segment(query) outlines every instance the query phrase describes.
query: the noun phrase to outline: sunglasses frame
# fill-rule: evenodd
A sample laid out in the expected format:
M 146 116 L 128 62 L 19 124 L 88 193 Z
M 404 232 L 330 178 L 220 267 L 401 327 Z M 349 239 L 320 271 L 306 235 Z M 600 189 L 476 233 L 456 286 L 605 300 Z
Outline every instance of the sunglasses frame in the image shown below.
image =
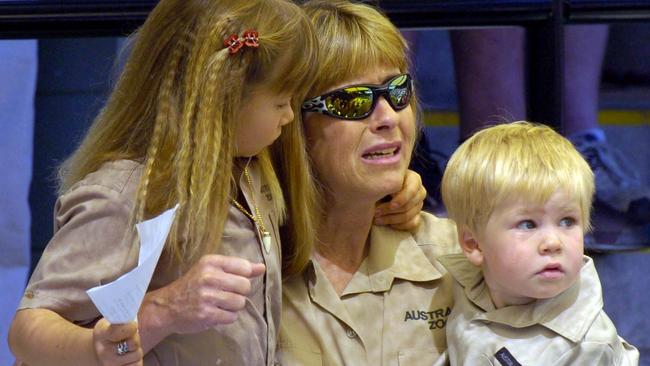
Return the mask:
M 411 75 L 407 73 L 402 73 L 390 78 L 387 82 L 381 85 L 363 84 L 350 85 L 334 90 L 313 98 L 308 99 L 304 101 L 301 108 L 303 112 L 315 112 L 330 116 L 339 119 L 353 121 L 365 119 L 373 113 L 376 107 L 379 98 L 383 96 L 387 101 L 393 110 L 399 111 L 405 108 L 410 104 L 410 100 L 413 92 Z M 325 101 L 329 97 L 338 93 L 346 93 L 345 89 L 364 87 L 369 89 L 372 93 L 373 101 L 368 111 L 361 115 L 356 117 L 347 117 L 339 115 L 327 109 Z M 409 101 L 405 105 L 400 107 L 393 104 L 389 90 L 390 84 L 398 78 L 406 76 L 406 87 L 409 91 Z

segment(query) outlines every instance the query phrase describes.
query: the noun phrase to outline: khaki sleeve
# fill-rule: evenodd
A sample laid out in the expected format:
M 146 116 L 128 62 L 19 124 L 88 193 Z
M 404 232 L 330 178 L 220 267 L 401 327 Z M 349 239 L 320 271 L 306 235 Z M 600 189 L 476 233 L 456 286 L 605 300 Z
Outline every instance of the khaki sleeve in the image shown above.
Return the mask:
M 600 342 L 594 342 L 584 341 L 580 343 L 574 348 L 562 355 L 553 362 L 549 361 L 543 363 L 561 366 L 581 365 L 600 366 L 638 366 L 639 360 L 639 354 L 637 350 L 622 339 L 622 342 L 614 345 Z
M 638 366 L 640 359 L 640 354 L 638 350 L 634 346 L 630 344 L 621 337 L 618 337 L 621 343 L 620 362 L 616 365 L 627 366 Z
M 92 321 L 100 315 L 86 294 L 87 289 L 110 282 L 134 267 L 137 262 L 138 247 L 133 239 L 134 233 L 129 224 L 133 205 L 131 197 L 126 197 L 120 192 L 101 185 L 87 185 L 74 188 L 59 198 L 55 206 L 55 233 L 46 248 L 29 282 L 18 309 L 29 308 L 46 308 L 55 312 L 70 320 L 83 324 Z

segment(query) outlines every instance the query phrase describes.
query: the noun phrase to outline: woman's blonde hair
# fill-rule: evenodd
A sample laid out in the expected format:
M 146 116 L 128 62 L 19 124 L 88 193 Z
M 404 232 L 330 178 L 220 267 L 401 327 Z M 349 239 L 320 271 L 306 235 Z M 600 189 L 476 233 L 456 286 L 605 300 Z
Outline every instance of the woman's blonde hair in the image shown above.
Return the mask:
M 312 21 L 320 44 L 319 60 L 311 89 L 307 92 L 310 98 L 321 94 L 342 81 L 361 76 L 380 67 L 396 67 L 402 72 L 409 72 L 408 46 L 400 32 L 386 16 L 374 7 L 361 3 L 344 0 L 312 0 L 306 2 L 303 7 Z
M 202 254 L 214 252 L 219 246 L 231 198 L 236 187 L 233 171 L 236 126 L 247 117 L 239 114 L 252 88 L 267 87 L 273 91 L 292 94 L 295 109 L 304 97 L 314 73 L 317 45 L 310 22 L 298 6 L 286 0 L 162 0 L 151 13 L 144 24 L 132 37 L 132 49 L 124 70 L 106 105 L 94 122 L 79 148 L 60 168 L 60 190 L 64 191 L 106 162 L 121 159 L 131 159 L 143 163 L 144 169 L 136 199 L 134 219 L 139 221 L 153 216 L 180 202 L 177 219 L 168 242 L 172 259 L 190 264 Z M 269 153 L 266 149 L 258 157 L 264 177 L 271 190 L 277 210 L 281 215 L 284 211 L 283 195 Z M 230 54 L 223 41 L 232 34 L 240 36 L 249 28 L 259 32 L 259 48 L 244 47 L 235 54 Z M 304 152 L 295 147 L 283 163 L 295 175 L 307 175 Z M 308 215 L 306 206 L 292 205 L 292 231 L 299 233 L 311 232 L 311 222 L 295 218 Z M 288 137 L 283 144 L 301 146 L 300 126 L 294 123 L 285 127 Z M 301 191 L 296 187 L 290 194 Z
M 443 201 L 450 217 L 461 227 L 465 227 L 476 233 L 483 229 L 496 206 L 508 199 L 525 199 L 530 202 L 544 203 L 559 189 L 564 190 L 570 197 L 578 202 L 581 212 L 581 221 L 585 230 L 590 230 L 590 213 L 594 188 L 594 176 L 588 164 L 570 142 L 548 126 L 521 121 L 484 128 L 463 143 L 454 153 L 449 161 L 442 179 L 441 189 Z

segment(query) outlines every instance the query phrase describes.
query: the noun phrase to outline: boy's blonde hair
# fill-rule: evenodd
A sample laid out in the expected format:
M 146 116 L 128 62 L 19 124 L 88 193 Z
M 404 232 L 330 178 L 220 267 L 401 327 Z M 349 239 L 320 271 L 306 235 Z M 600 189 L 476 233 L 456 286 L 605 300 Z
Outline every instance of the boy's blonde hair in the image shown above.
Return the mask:
M 213 253 L 220 243 L 231 197 L 236 196 L 236 182 L 233 172 L 236 126 L 248 117 L 239 114 L 252 88 L 268 87 L 273 91 L 294 95 L 294 113 L 299 114 L 299 104 L 305 96 L 314 72 L 318 46 L 309 20 L 298 6 L 286 0 L 161 0 L 132 39 L 132 49 L 124 70 L 106 105 L 94 122 L 78 150 L 60 168 L 60 190 L 64 191 L 106 162 L 119 159 L 133 159 L 145 165 L 138 191 L 134 219 L 141 220 L 154 216 L 178 202 L 181 206 L 169 241 L 171 257 L 180 262 L 191 263 L 205 253 Z M 265 180 L 269 185 L 278 212 L 282 215 L 284 208 L 283 194 L 267 150 L 258 155 Z M 290 141 L 285 162 L 292 176 L 307 176 L 306 160 L 301 141 Z M 233 33 L 241 37 L 248 28 L 259 32 L 259 48 L 242 47 L 237 54 L 230 54 L 223 41 Z M 294 231 L 302 236 L 311 233 L 310 210 L 303 204 L 291 208 Z M 301 139 L 300 126 L 296 123 L 283 127 L 291 139 Z M 294 184 L 288 194 L 293 195 L 309 195 L 309 187 L 298 187 Z M 301 267 L 305 263 L 288 263 L 287 267 Z M 292 260 L 306 261 L 304 256 Z
M 576 200 L 580 207 L 583 227 L 587 232 L 590 228 L 589 220 L 594 188 L 594 176 L 588 164 L 570 142 L 548 126 L 520 121 L 485 128 L 466 140 L 452 155 L 445 170 L 441 187 L 443 201 L 451 219 L 455 221 L 459 228 L 465 227 L 476 233 L 483 229 L 496 206 L 505 200 L 515 198 L 523 198 L 539 204 L 546 201 L 560 188 Z

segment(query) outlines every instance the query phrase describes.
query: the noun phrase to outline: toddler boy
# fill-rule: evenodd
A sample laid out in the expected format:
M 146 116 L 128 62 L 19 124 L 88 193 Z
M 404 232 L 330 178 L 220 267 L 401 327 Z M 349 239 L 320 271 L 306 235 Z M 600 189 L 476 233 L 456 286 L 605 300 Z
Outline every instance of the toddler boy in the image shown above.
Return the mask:
M 569 141 L 548 127 L 527 122 L 515 122 L 487 128 L 477 133 L 462 144 L 450 159 L 442 180 L 442 197 L 450 218 L 456 222 L 462 254 L 443 257 L 441 261 L 455 280 L 455 305 L 447 324 L 448 351 L 452 365 L 604 365 L 638 365 L 639 351 L 618 336 L 614 325 L 604 312 L 600 283 L 592 259 L 583 255 L 584 235 L 590 228 L 589 219 L 595 180 L 590 167 Z

